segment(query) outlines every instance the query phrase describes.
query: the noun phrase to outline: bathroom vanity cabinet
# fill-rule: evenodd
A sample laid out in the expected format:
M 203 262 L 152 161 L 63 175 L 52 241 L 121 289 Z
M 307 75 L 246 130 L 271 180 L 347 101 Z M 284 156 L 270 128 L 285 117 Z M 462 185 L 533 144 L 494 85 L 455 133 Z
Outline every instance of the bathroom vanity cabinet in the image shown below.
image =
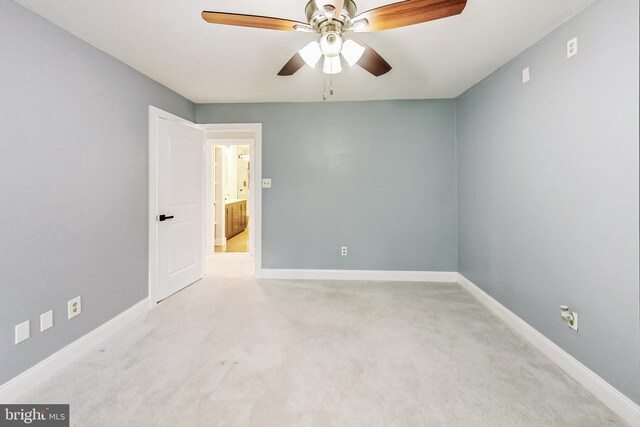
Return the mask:
M 245 230 L 248 224 L 247 213 L 247 200 L 227 200 L 225 203 L 225 233 L 226 239 L 229 239 Z

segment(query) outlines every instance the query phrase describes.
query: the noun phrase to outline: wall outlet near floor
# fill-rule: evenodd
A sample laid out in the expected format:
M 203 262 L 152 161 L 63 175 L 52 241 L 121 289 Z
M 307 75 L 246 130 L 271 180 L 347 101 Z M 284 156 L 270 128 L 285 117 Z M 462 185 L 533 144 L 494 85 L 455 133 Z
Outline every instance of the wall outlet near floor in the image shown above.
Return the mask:
M 68 319 L 70 319 L 80 314 L 81 314 L 82 310 L 81 303 L 81 297 L 79 296 L 77 297 L 72 299 L 68 301 Z
M 15 344 L 17 344 L 29 338 L 30 336 L 30 321 L 28 320 L 26 321 L 21 323 L 15 326 Z
M 569 58 L 577 54 L 578 52 L 578 38 L 576 37 L 567 42 L 567 58 Z
M 578 331 L 578 316 L 576 312 L 571 312 L 573 319 L 567 322 L 567 325 L 572 329 L 575 331 Z
M 567 326 L 576 331 L 578 330 L 578 316 L 576 312 L 570 311 L 569 305 L 561 305 L 560 307 L 561 315 L 562 319 L 567 323 Z
M 341 255 L 343 256 L 347 256 L 348 254 L 348 248 L 346 246 L 342 246 L 344 247 L 341 247 Z
M 527 68 L 523 69 L 522 72 L 522 81 L 523 83 L 527 83 L 530 79 L 530 70 L 528 66 Z
M 268 178 L 263 178 L 262 181 L 262 188 L 271 188 L 272 182 L 272 180 Z
M 45 313 L 41 314 L 40 319 L 40 330 L 41 332 L 46 330 L 52 327 L 53 325 L 53 312 L 54 311 L 50 310 Z

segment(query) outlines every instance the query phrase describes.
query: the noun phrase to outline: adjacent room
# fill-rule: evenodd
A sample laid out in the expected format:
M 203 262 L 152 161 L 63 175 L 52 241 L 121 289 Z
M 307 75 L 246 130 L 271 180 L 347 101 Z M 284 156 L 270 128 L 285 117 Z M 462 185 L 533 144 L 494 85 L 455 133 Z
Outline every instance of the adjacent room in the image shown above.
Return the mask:
M 248 202 L 250 190 L 250 145 L 214 145 L 212 154 L 213 164 L 213 178 L 212 183 L 213 189 L 214 235 L 206 237 L 214 240 L 215 252 L 222 253 L 249 253 L 249 219 Z
M 640 427 L 640 260 L 639 1 L 635 0 L 281 0 L 271 2 L 204 0 L 165 1 L 0 0 L 0 202 L 4 221 L 0 229 L 0 425 L 127 426 L 635 426 Z

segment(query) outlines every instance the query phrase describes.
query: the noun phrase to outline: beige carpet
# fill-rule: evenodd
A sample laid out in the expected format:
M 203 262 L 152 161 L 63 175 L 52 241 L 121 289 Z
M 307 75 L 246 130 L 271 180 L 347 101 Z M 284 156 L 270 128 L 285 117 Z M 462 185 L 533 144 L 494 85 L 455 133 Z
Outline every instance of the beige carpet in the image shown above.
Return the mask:
M 623 425 L 622 421 L 538 351 L 528 345 L 456 284 L 302 281 L 257 281 L 246 273 L 252 269 L 248 255 L 220 254 L 209 259 L 210 267 L 218 271 L 161 303 L 157 308 L 68 369 L 23 398 L 22 402 L 70 403 L 72 426 L 513 426 L 596 426 Z

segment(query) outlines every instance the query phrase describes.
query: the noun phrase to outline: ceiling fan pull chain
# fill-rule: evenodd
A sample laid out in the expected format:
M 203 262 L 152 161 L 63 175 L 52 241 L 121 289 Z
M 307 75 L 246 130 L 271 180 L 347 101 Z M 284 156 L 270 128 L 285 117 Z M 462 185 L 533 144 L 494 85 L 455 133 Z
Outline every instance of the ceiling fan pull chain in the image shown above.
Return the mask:
M 323 101 L 326 101 L 327 96 L 326 89 L 326 75 L 323 74 Z
M 331 96 L 334 94 L 333 81 L 333 73 L 330 77 L 330 92 L 329 92 Z

